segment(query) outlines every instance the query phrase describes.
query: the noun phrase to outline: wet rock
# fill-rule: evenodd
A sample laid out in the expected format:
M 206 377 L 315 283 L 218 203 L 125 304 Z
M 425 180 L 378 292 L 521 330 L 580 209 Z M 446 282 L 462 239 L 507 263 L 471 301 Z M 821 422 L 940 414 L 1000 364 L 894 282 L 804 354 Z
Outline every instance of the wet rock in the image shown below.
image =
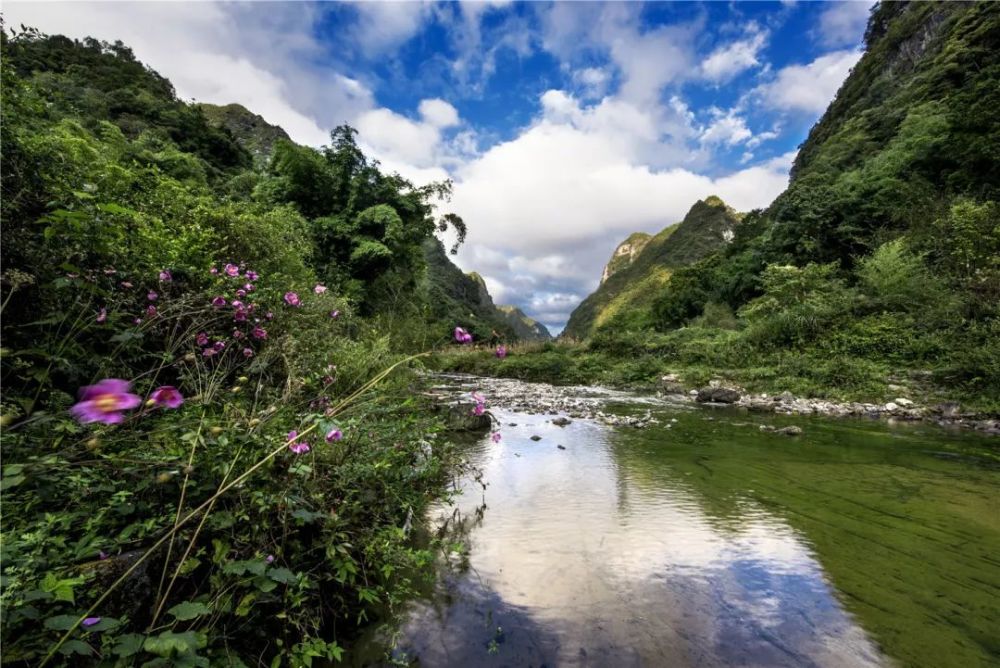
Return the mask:
M 960 404 L 956 402 L 943 402 L 933 407 L 932 411 L 946 417 L 954 417 L 960 412 Z
M 741 396 L 740 392 L 732 388 L 720 387 L 705 387 L 697 391 L 696 397 L 696 401 L 703 403 L 721 403 L 730 404 L 738 402 Z
M 896 403 L 892 402 L 887 402 L 883 407 L 883 411 L 891 413 L 899 409 L 899 407 Z
M 492 415 L 487 411 L 478 416 L 474 412 L 474 405 L 469 403 L 457 403 L 444 406 L 445 413 L 444 417 L 448 429 L 455 431 L 488 431 L 492 425 Z
M 529 440 L 536 441 L 536 442 L 542 440 L 542 437 L 538 435 L 532 435 Z
M 803 429 L 798 426 L 792 425 L 788 426 L 774 430 L 774 433 L 791 436 L 795 436 L 803 434 Z
M 558 447 L 557 448 L 561 450 L 566 450 L 565 446 L 564 446 L 560 444 L 556 446 Z
M 560 417 L 552 420 L 552 424 L 557 426 L 564 427 L 572 423 L 572 420 L 565 417 Z

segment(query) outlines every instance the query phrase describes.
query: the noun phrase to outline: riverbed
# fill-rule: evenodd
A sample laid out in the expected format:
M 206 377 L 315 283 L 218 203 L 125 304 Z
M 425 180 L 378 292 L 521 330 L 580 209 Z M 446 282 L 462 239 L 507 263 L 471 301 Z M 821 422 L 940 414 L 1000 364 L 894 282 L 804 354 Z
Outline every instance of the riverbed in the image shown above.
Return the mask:
M 389 622 L 364 638 L 351 658 L 354 665 L 490 666 L 1000 666 L 1000 447 L 995 437 L 944 430 L 926 423 L 891 425 L 880 421 L 759 415 L 732 408 L 695 406 L 597 388 L 569 388 L 457 376 L 443 379 L 437 390 L 459 399 L 474 390 L 484 394 L 501 440 L 494 443 L 489 434 L 468 438 L 463 453 L 476 471 L 456 482 L 461 492 L 451 502 L 434 505 L 421 527 L 425 535 L 443 537 L 434 582 Z

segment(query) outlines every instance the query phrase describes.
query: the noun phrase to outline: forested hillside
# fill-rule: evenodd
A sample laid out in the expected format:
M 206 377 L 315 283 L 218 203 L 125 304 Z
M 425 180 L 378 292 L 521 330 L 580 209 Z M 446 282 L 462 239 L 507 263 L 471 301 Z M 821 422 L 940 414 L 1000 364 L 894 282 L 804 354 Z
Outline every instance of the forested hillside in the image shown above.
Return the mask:
M 617 271 L 574 313 L 566 334 L 591 338 L 585 346 L 550 349 L 534 360 L 506 361 L 505 372 L 532 378 L 547 369 L 565 379 L 648 384 L 669 372 L 692 384 L 718 378 L 762 390 L 878 400 L 904 390 L 936 397 L 952 397 L 989 412 L 1000 410 L 1000 132 L 1000 3 L 892 3 L 881 3 L 872 14 L 865 37 L 866 51 L 802 146 L 786 189 L 767 210 L 747 213 L 734 228 L 733 240 L 694 263 L 661 273 L 652 291 L 640 264 L 653 248 L 672 249 L 677 233 L 657 245 L 654 238 L 631 265 Z M 641 291 L 654 301 L 650 310 L 636 299 L 628 309 L 614 304 L 630 291 Z M 469 362 L 457 367 L 485 371 L 484 365 Z
M 315 658 L 336 659 L 359 627 L 403 597 L 430 553 L 410 547 L 404 528 L 440 490 L 451 453 L 433 406 L 417 399 L 404 354 L 448 342 L 457 323 L 488 337 L 497 313 L 476 313 L 445 278 L 429 276 L 428 263 L 456 270 L 433 235 L 449 226 L 465 237 L 461 218 L 435 210 L 451 184 L 416 185 L 379 167 L 359 150 L 352 128 L 338 127 L 321 150 L 296 145 L 281 131 L 241 108 L 198 107 L 178 100 L 170 83 L 140 63 L 126 46 L 26 32 L 2 35 L 2 215 L 3 647 L 5 665 L 37 665 L 48 657 L 69 665 L 140 661 L 152 665 L 255 665 L 259 660 L 306 666 Z
M 739 216 L 718 197 L 709 197 L 702 201 L 696 202 L 680 223 L 669 226 L 653 237 L 636 232 L 619 245 L 605 268 L 600 286 L 577 307 L 571 315 L 564 332 L 565 337 L 588 338 L 596 328 L 614 323 L 615 328 L 627 323 L 632 326 L 649 323 L 651 299 L 666 285 L 673 270 L 692 264 L 719 249 L 732 239 Z

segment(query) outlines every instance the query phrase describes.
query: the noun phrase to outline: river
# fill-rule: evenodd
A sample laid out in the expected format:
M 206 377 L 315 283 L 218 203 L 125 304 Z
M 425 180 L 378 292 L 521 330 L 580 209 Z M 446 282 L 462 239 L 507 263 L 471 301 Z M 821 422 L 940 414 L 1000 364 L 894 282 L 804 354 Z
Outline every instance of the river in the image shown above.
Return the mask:
M 548 411 L 526 413 L 523 399 L 541 386 L 488 379 L 450 378 L 444 386 L 455 395 L 483 390 L 503 437 L 498 444 L 485 435 L 462 445 L 478 473 L 461 478 L 456 499 L 432 507 L 425 526 L 446 536 L 433 584 L 389 622 L 363 639 L 351 660 L 356 665 L 485 666 L 924 666 L 936 668 L 1000 665 L 1000 449 L 996 438 L 927 425 L 747 414 L 734 409 L 697 407 L 596 389 L 540 387 L 544 396 L 559 396 L 577 417 L 560 427 Z M 606 416 L 650 416 L 646 428 L 610 425 L 592 413 L 599 409 Z M 761 427 L 801 426 L 799 437 L 761 431 Z

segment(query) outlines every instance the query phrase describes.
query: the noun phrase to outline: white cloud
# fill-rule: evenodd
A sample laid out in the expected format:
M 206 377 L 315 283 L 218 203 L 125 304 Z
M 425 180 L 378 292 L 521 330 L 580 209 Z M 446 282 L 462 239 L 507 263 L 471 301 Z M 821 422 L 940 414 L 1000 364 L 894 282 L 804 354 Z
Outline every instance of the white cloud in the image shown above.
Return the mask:
M 363 53 L 370 57 L 380 55 L 394 50 L 414 37 L 432 15 L 432 5 L 421 1 L 403 2 L 394 1 L 370 0 L 365 2 L 359 2 L 352 5 L 358 13 L 358 20 L 354 30 L 354 41 Z
M 440 99 L 425 99 L 420 102 L 418 109 L 420 114 L 426 122 L 437 128 L 445 128 L 457 125 L 460 123 L 458 112 L 450 103 Z
M 818 31 L 821 44 L 830 47 L 855 46 L 861 43 L 866 28 L 872 4 L 869 0 L 842 0 L 828 3 L 818 20 Z
M 733 110 L 723 113 L 720 109 L 712 108 L 711 112 L 713 116 L 711 123 L 703 130 L 700 136 L 701 142 L 710 145 L 724 144 L 728 146 L 734 146 L 738 144 L 747 142 L 754 136 L 747 126 L 745 119 Z
M 582 89 L 582 94 L 588 98 L 599 98 L 603 96 L 611 79 L 610 75 L 605 69 L 597 67 L 588 67 L 573 72 L 573 79 Z
M 760 86 L 755 92 L 761 99 L 764 105 L 771 108 L 816 113 L 822 113 L 833 99 L 838 89 L 862 55 L 861 50 L 841 50 L 822 55 L 807 65 L 791 65 L 780 69 L 772 82 Z
M 740 73 L 759 64 L 758 54 L 767 42 L 767 33 L 753 25 L 748 30 L 749 36 L 745 39 L 733 42 L 719 47 L 708 56 L 702 64 L 701 70 L 705 78 L 717 83 L 723 83 L 730 80 Z

